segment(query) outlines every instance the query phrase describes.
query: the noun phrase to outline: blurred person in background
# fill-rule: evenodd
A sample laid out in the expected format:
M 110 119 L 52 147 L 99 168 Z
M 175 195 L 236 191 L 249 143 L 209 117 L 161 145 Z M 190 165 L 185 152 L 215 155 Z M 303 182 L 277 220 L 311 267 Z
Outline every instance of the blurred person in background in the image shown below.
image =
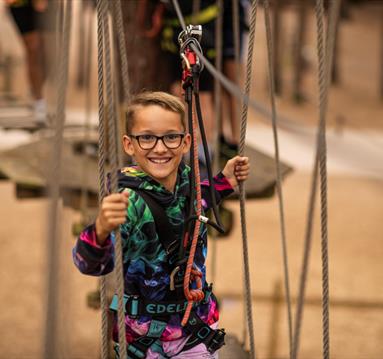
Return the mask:
M 27 72 L 31 93 L 33 100 L 33 108 L 35 120 L 39 125 L 45 125 L 47 120 L 47 107 L 46 102 L 43 96 L 43 86 L 47 76 L 47 67 L 44 56 L 44 48 L 43 29 L 44 31 L 48 7 L 48 0 L 5 0 L 14 21 L 21 35 L 25 50 L 27 66 Z
M 218 5 L 217 0 L 179 0 L 178 2 L 186 24 L 202 25 L 202 37 L 200 42 L 204 56 L 215 66 L 216 56 L 216 25 L 219 14 L 222 13 L 222 44 L 221 48 L 222 58 L 222 72 L 233 82 L 239 85 L 241 81 L 238 75 L 236 58 L 235 53 L 235 43 L 233 25 L 233 0 L 223 0 L 221 9 Z M 240 133 L 240 122 L 237 99 L 223 88 L 220 107 L 220 125 L 218 129 L 215 122 L 215 106 L 214 102 L 215 80 L 207 69 L 201 72 L 199 84 L 200 100 L 205 131 L 209 148 L 209 156 L 211 160 L 218 157 L 219 166 L 224 165 L 229 159 L 237 155 Z M 171 0 L 140 0 L 137 12 L 138 23 L 142 34 L 148 38 L 158 38 L 161 45 L 163 64 L 162 70 L 167 73 L 170 85 L 168 89 L 172 94 L 181 97 L 182 92 L 181 85 L 182 66 L 179 51 L 178 35 L 182 30 L 176 11 Z M 250 4 L 249 0 L 241 0 L 236 2 L 239 18 L 239 49 L 241 53 L 243 38 L 248 29 L 247 16 Z M 225 235 L 229 234 L 233 224 L 233 214 L 221 203 L 219 209 L 222 222 L 225 226 L 226 231 Z M 207 163 L 201 142 L 199 144 L 199 161 L 201 178 L 207 178 Z M 214 154 L 216 134 L 219 140 L 218 154 Z M 155 6 L 152 12 L 148 11 L 149 3 Z
M 233 82 L 238 84 L 240 80 L 237 75 L 234 44 L 233 15 L 232 0 L 223 0 L 223 9 L 219 9 L 216 0 L 200 0 L 198 9 L 194 9 L 194 0 L 179 0 L 180 9 L 185 19 L 185 23 L 202 24 L 203 32 L 201 42 L 203 53 L 210 62 L 214 65 L 216 54 L 216 35 L 215 30 L 216 22 L 219 12 L 223 12 L 222 43 L 222 69 L 224 74 Z M 152 16 L 150 28 L 144 31 L 144 35 L 148 37 L 160 36 L 161 47 L 167 64 L 171 70 L 169 73 L 172 83 L 169 90 L 176 95 L 181 96 L 181 80 L 182 67 L 179 52 L 178 36 L 182 29 L 172 2 L 168 0 L 157 1 L 157 6 Z M 223 122 L 227 123 L 229 131 L 224 135 L 222 128 L 218 129 L 220 142 L 220 157 L 224 162 L 237 154 L 239 138 L 239 120 L 236 99 L 223 88 L 222 107 L 221 115 Z M 212 144 L 214 140 L 215 125 L 214 120 L 214 78 L 205 68 L 200 77 L 200 100 L 203 111 L 204 123 L 208 142 Z M 246 23 L 246 14 L 249 0 L 240 0 L 238 4 L 240 40 L 240 48 L 242 44 L 242 38 L 248 27 Z M 150 0 L 141 0 L 138 14 L 138 18 L 145 18 L 145 4 Z M 200 159 L 204 164 L 203 155 Z M 142 19 L 141 24 L 146 23 Z

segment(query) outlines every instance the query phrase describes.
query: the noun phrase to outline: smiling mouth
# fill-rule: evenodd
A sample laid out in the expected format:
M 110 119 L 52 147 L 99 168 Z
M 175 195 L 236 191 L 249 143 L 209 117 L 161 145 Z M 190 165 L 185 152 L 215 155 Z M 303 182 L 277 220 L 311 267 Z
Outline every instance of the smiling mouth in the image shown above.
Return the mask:
M 170 156 L 169 158 L 149 158 L 149 159 L 152 163 L 159 164 L 163 164 L 167 163 L 171 160 Z

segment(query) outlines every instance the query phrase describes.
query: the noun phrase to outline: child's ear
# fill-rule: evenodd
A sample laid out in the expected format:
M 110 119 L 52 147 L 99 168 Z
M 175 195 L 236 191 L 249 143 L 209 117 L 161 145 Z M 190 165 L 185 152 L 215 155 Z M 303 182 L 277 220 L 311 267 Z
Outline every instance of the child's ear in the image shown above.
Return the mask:
M 123 138 L 123 145 L 125 153 L 131 156 L 135 155 L 134 154 L 134 147 L 132 142 L 132 138 L 130 136 L 124 135 Z
M 183 148 L 182 153 L 185 154 L 188 152 L 189 152 L 191 144 L 191 135 L 188 133 L 187 133 L 184 138 L 183 144 Z

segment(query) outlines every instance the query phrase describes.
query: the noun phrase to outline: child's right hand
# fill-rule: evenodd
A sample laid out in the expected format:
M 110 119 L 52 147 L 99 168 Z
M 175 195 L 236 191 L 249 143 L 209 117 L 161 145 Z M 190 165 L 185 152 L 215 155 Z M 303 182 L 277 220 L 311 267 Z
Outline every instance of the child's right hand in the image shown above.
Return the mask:
M 110 234 L 115 229 L 126 221 L 126 211 L 128 204 L 128 199 L 129 193 L 125 191 L 121 193 L 114 193 L 105 197 L 102 201 L 99 213 L 95 222 L 97 241 L 101 246 Z

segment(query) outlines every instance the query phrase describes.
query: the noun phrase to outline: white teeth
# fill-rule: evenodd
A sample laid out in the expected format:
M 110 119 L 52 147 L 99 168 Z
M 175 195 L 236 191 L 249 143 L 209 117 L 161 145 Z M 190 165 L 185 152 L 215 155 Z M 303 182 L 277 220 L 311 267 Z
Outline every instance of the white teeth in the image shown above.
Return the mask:
M 162 164 L 170 161 L 170 159 L 150 159 L 150 161 L 158 164 Z

